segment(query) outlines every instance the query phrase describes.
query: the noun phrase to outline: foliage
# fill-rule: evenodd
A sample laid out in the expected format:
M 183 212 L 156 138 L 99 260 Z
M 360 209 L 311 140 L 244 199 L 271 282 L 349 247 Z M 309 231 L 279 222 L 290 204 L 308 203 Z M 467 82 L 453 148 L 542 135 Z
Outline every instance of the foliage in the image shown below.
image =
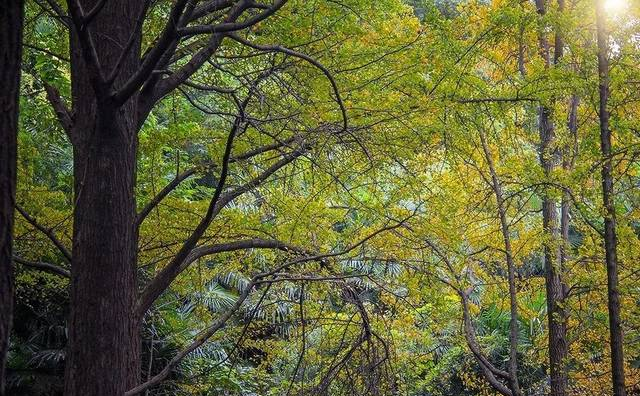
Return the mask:
M 181 361 L 150 395 L 494 395 L 464 338 L 459 290 L 469 290 L 471 317 L 481 349 L 499 367 L 505 370 L 509 354 L 509 307 L 503 237 L 480 135 L 486 136 L 490 155 L 503 186 L 517 275 L 519 377 L 526 395 L 543 395 L 548 386 L 547 318 L 542 253 L 545 244 L 562 245 L 569 252 L 565 270 L 569 292 L 569 376 L 572 395 L 609 394 L 608 332 L 600 191 L 595 43 L 592 2 L 576 1 L 562 13 L 552 4 L 547 15 L 539 16 L 532 2 L 497 1 L 292 0 L 273 17 L 252 28 L 249 38 L 259 44 L 278 44 L 314 57 L 336 81 L 349 120 L 345 130 L 337 97 L 325 74 L 303 60 L 280 53 L 261 53 L 231 41 L 192 79 L 199 84 L 230 88 L 243 97 L 250 94 L 249 83 L 268 70 L 246 112 L 252 122 L 234 141 L 232 158 L 279 141 L 280 146 L 232 164 L 227 189 L 242 185 L 275 163 L 283 151 L 303 138 L 314 142 L 312 149 L 224 208 L 199 242 L 199 247 L 255 238 L 278 240 L 297 249 L 242 249 L 198 257 L 177 279 L 144 319 L 142 379 L 158 374 L 174 356 L 230 310 L 234 313 L 221 330 Z M 194 176 L 185 180 L 151 212 L 140 229 L 139 276 L 145 283 L 166 265 L 204 213 L 218 181 L 225 143 L 235 114 L 234 98 L 185 86 L 162 100 L 140 131 L 136 198 L 140 210 L 180 173 L 194 168 Z M 71 248 L 74 168 L 72 148 L 47 101 L 43 81 L 69 94 L 69 50 L 59 22 L 43 11 L 39 2 L 28 2 L 21 104 L 18 204 L 47 230 L 53 231 L 64 245 Z M 611 83 L 621 288 L 628 384 L 640 383 L 639 302 L 640 219 L 638 106 L 640 7 L 630 3 L 626 14 L 612 15 Z M 67 279 L 17 264 L 16 315 L 9 366 L 9 391 L 17 395 L 61 394 L 69 287 Z M 15 255 L 30 261 L 69 267 L 60 251 L 27 218 L 17 215 Z M 559 166 L 547 176 L 539 166 L 538 104 L 549 105 L 557 133 L 556 150 L 571 153 L 570 166 Z M 558 199 L 571 193 L 571 233 L 567 241 L 544 234 L 540 204 L 546 191 Z M 566 55 L 560 63 L 546 68 L 539 55 L 538 34 L 548 26 L 564 33 Z M 158 1 L 146 26 L 146 41 L 161 29 L 171 1 Z M 254 284 L 253 276 L 295 261 L 301 254 L 328 258 L 300 262 Z M 572 96 L 579 98 L 577 135 L 573 135 L 567 123 Z

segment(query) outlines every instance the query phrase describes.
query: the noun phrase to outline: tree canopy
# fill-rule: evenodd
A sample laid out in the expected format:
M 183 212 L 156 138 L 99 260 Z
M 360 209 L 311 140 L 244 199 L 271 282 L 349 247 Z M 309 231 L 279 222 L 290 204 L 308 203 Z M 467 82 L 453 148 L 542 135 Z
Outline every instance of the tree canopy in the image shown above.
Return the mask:
M 7 0 L 25 15 L 23 25 L 1 4 L 0 18 L 15 35 L 0 33 L 0 80 L 7 89 L 7 121 L 1 118 L 0 185 L 7 195 L 0 200 L 0 230 L 9 237 L 1 245 L 0 285 L 4 294 L 0 339 L 11 328 L 0 395 L 317 395 L 506 396 L 631 395 L 640 393 L 640 60 L 640 5 L 634 0 L 491 0 L 142 0 Z M 10 59 L 20 73 L 11 80 Z M 19 91 L 11 103 L 10 80 Z M 20 117 L 11 124 L 9 109 Z

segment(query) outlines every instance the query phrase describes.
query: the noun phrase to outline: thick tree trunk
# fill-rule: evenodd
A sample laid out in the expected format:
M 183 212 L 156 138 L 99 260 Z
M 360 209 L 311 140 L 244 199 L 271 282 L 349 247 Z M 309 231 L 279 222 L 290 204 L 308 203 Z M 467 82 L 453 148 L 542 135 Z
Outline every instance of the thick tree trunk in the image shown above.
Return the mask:
M 608 34 L 606 26 L 606 18 L 603 1 L 599 0 L 596 5 L 597 38 L 598 50 L 599 98 L 599 109 L 601 153 L 603 158 L 601 172 L 602 182 L 603 204 L 605 210 L 604 221 L 604 243 L 607 271 L 608 301 L 612 379 L 614 396 L 626 396 L 624 369 L 623 338 L 621 326 L 618 278 L 616 220 L 614 198 L 611 133 L 609 125 L 609 113 L 608 109 L 609 87 Z
M 135 185 L 138 120 L 134 99 L 120 106 L 94 92 L 90 78 L 92 72 L 85 62 L 81 49 L 77 27 L 71 34 L 73 111 L 75 115 L 71 136 L 74 148 L 74 173 L 75 203 L 70 298 L 69 343 L 65 376 L 65 396 L 120 396 L 139 382 L 140 359 L 139 319 L 134 315 L 137 296 L 136 262 L 138 237 L 136 224 Z M 107 1 L 92 22 L 86 28 L 95 43 L 95 51 L 103 73 L 108 74 L 115 67 L 122 51 L 134 31 L 142 2 L 130 1 Z M 122 72 L 116 80 L 116 84 L 121 83 L 138 68 L 139 37 L 136 37 L 131 51 L 121 62 Z M 92 1 L 81 1 L 83 10 L 90 10 L 96 3 Z
M 113 121 L 119 118 L 116 112 L 98 111 L 95 129 L 91 137 L 74 149 L 76 180 L 76 205 L 74 215 L 73 252 L 71 291 L 71 317 L 69 323 L 69 343 L 65 391 L 65 395 L 123 395 L 125 391 L 136 385 L 139 379 L 139 343 L 138 320 L 134 315 L 137 296 L 136 263 L 137 237 L 136 233 L 134 188 L 135 178 L 135 138 L 126 133 Z
M 22 48 L 23 13 L 23 0 L 7 0 L 0 3 L 0 87 L 0 153 L 0 395 L 5 395 L 5 369 L 12 318 L 13 308 L 13 268 L 12 259 L 13 249 L 12 245 L 16 180 L 16 166 L 19 96 L 21 56 Z

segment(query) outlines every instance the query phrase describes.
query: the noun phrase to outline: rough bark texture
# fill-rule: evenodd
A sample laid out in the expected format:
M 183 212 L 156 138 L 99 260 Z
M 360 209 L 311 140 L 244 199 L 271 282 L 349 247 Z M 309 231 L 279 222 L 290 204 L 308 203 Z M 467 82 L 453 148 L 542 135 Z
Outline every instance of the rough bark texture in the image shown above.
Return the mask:
M 565 298 L 565 288 L 562 277 L 563 267 L 560 239 L 562 235 L 564 243 L 564 231 L 561 235 L 557 212 L 557 201 L 545 194 L 542 203 L 543 228 L 548 239 L 545 243 L 544 250 L 545 283 L 546 293 L 548 328 L 549 333 L 548 347 L 550 370 L 550 396 L 567 396 L 567 378 L 566 361 L 568 350 L 566 335 L 567 331 L 566 314 L 563 305 Z M 556 161 L 552 147 L 554 143 L 554 126 L 550 120 L 547 107 L 541 107 L 539 116 L 541 145 L 540 152 L 540 162 L 547 176 L 551 174 L 556 166 Z M 568 211 L 566 203 L 563 207 L 563 219 L 568 232 Z
M 0 154 L 0 395 L 5 395 L 5 369 L 12 318 L 13 308 L 13 268 L 12 257 L 13 249 L 12 244 L 16 180 L 16 165 L 19 95 L 23 20 L 23 0 L 7 0 L 0 3 L 0 87 Z
M 613 392 L 614 396 L 626 396 L 624 368 L 623 339 L 620 314 L 620 302 L 618 286 L 618 272 L 616 220 L 614 201 L 613 170 L 611 157 L 612 153 L 611 133 L 609 125 L 609 113 L 608 109 L 609 87 L 608 34 L 606 24 L 606 18 L 603 1 L 598 0 L 596 6 L 599 88 L 599 109 L 601 153 L 603 158 L 601 171 L 602 183 L 603 204 L 605 213 L 604 218 L 604 243 L 607 272 L 608 306 L 610 334 L 611 364 Z
M 567 334 L 567 316 L 563 307 L 566 297 L 565 286 L 563 282 L 563 272 L 564 262 L 563 247 L 568 241 L 568 213 L 569 207 L 566 199 L 562 204 L 562 217 L 559 223 L 557 213 L 558 202 L 549 193 L 550 189 L 548 185 L 542 195 L 542 205 L 543 227 L 546 237 L 544 248 L 544 263 L 548 329 L 548 344 L 550 387 L 550 396 L 566 396 L 568 383 L 566 362 L 568 353 Z M 545 105 L 540 105 L 538 114 L 540 142 L 539 157 L 540 164 L 547 180 L 559 164 L 560 151 L 556 148 L 555 126 L 553 122 L 550 107 Z M 551 67 L 550 45 L 545 32 L 539 32 L 540 53 L 547 69 Z M 556 30 L 554 40 L 553 65 L 558 64 L 563 56 L 564 41 L 561 33 Z M 544 1 L 536 0 L 537 13 L 543 17 L 546 13 L 546 6 Z M 564 0 L 558 0 L 558 8 L 559 12 L 564 12 Z
M 79 38 L 84 30 L 94 41 L 96 56 L 102 69 L 108 72 L 113 69 L 135 28 L 135 21 L 140 12 L 141 1 L 107 1 L 92 22 L 72 28 L 71 40 L 72 100 L 75 117 L 71 135 L 74 147 L 74 175 L 75 201 L 70 298 L 69 343 L 65 382 L 65 395 L 119 396 L 138 383 L 140 367 L 139 320 L 134 314 L 137 290 L 136 269 L 137 235 L 135 197 L 134 192 L 138 125 L 134 99 L 120 106 L 96 93 L 91 79 L 93 71 L 83 55 Z M 139 61 L 139 39 L 121 62 L 122 71 L 115 83 L 120 83 L 137 69 Z M 92 10 L 95 1 L 80 1 L 83 10 Z

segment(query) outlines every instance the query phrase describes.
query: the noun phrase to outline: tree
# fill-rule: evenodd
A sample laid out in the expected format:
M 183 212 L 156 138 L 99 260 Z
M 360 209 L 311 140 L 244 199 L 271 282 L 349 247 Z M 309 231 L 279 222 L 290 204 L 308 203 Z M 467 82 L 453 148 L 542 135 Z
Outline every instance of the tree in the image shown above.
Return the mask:
M 543 226 L 548 238 L 544 246 L 545 284 L 546 288 L 549 337 L 548 343 L 550 366 L 550 395 L 563 396 L 567 395 L 567 371 L 566 367 L 568 355 L 567 324 L 565 305 L 567 289 L 563 275 L 565 264 L 565 258 L 562 252 L 566 249 L 568 242 L 568 206 L 566 202 L 561 203 L 561 217 L 560 222 L 557 215 L 558 202 L 553 198 L 548 187 L 543 193 L 542 206 Z M 556 134 L 551 105 L 539 105 L 538 125 L 540 137 L 539 159 L 546 178 L 550 178 L 561 161 L 562 154 L 567 155 L 566 150 L 559 149 Z M 540 53 L 546 69 L 561 62 L 564 51 L 564 38 L 556 26 L 553 57 L 550 53 L 550 45 L 543 27 L 540 33 Z M 546 13 L 546 6 L 544 1 L 536 1 L 537 12 L 543 18 Z M 563 13 L 565 7 L 564 0 L 558 0 L 558 12 Z
M 22 37 L 24 5 L 22 0 L 9 0 L 0 5 L 0 80 L 4 86 L 0 94 L 0 395 L 5 395 L 5 367 L 9 343 L 9 336 L 12 323 L 13 303 L 13 244 L 14 210 L 16 186 L 18 117 L 19 111 L 20 70 L 22 49 Z
M 247 191 L 302 154 L 307 146 L 296 147 L 247 185 L 223 195 L 234 139 L 247 126 L 244 111 L 251 95 L 238 105 L 238 112 L 228 137 L 215 191 L 206 214 L 183 244 L 172 261 L 144 290 L 138 300 L 137 258 L 139 226 L 150 210 L 137 214 L 135 198 L 138 134 L 156 104 L 190 78 L 218 52 L 228 37 L 264 52 L 283 52 L 295 57 L 306 58 L 296 52 L 280 47 L 266 47 L 254 45 L 234 33 L 246 30 L 276 13 L 287 2 L 279 0 L 270 5 L 241 0 L 233 2 L 208 1 L 199 3 L 180 1 L 171 4 L 168 11 L 159 11 L 167 19 L 157 38 L 146 37 L 143 32 L 153 9 L 151 2 L 107 1 L 72 1 L 67 2 L 68 16 L 56 2 L 50 2 L 52 12 L 68 26 L 71 46 L 71 109 L 66 108 L 65 101 L 52 85 L 46 86 L 49 98 L 73 146 L 75 199 L 70 298 L 69 345 L 67 358 L 65 394 L 72 395 L 84 394 L 105 395 L 123 394 L 140 383 L 140 322 L 147 310 L 185 266 L 190 253 L 220 210 L 237 196 Z M 170 187 L 150 203 L 151 208 L 170 191 Z M 143 43 L 152 43 L 143 52 Z M 176 178 L 176 185 L 187 176 Z
M 626 396 L 624 365 L 623 339 L 621 323 L 618 270 L 617 236 L 616 227 L 616 215 L 613 174 L 612 140 L 609 122 L 610 117 L 608 108 L 609 92 L 609 41 L 604 2 L 598 1 L 596 5 L 596 17 L 599 103 L 598 112 L 600 127 L 600 147 L 602 158 L 601 172 L 602 184 L 602 198 L 604 210 L 604 243 L 607 274 L 607 287 L 611 360 L 611 369 L 613 393 L 616 396 Z
M 623 15 L 607 36 L 617 45 L 609 54 L 611 155 L 603 157 L 599 148 L 594 34 L 591 2 L 553 2 L 354 0 L 289 0 L 278 9 L 280 2 L 159 0 L 143 3 L 92 0 L 63 6 L 52 0 L 26 3 L 14 242 L 16 317 L 9 354 L 9 394 L 60 394 L 66 365 L 67 393 L 192 394 L 457 395 L 607 393 L 611 387 L 602 222 L 604 210 L 597 170 L 610 157 L 614 192 L 620 299 L 627 383 L 638 383 L 640 344 L 633 342 L 638 326 L 640 219 L 637 80 L 637 16 Z

